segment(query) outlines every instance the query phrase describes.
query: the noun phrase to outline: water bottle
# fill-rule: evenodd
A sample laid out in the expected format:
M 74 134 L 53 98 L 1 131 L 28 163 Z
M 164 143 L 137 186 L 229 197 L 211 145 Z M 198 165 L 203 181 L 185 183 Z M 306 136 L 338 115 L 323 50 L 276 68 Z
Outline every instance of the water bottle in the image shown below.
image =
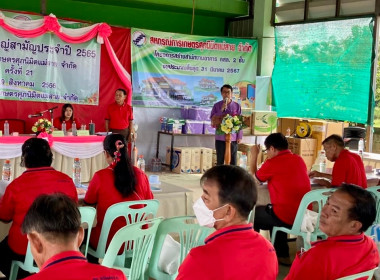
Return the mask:
M 72 124 L 72 134 L 73 136 L 77 136 L 77 130 L 75 121 L 73 121 Z
M 68 135 L 67 134 L 66 131 L 67 133 L 66 129 L 66 125 L 65 121 L 63 121 L 62 126 L 62 130 L 64 135 Z
M 10 160 L 5 160 L 2 171 L 2 180 L 7 181 L 11 181 L 11 167 Z
M 247 156 L 245 152 L 241 155 L 240 160 L 239 166 L 245 170 L 247 169 Z
M 363 159 L 364 146 L 364 142 L 363 138 L 360 138 L 359 142 L 358 143 L 358 152 L 361 158 Z
M 319 160 L 319 171 L 322 173 L 326 173 L 326 160 L 327 160 L 326 158 L 325 151 L 323 150 L 320 151 Z
M 9 136 L 9 124 L 7 120 L 4 122 L 4 136 Z
M 78 157 L 74 159 L 73 170 L 73 180 L 76 187 L 80 187 L 81 183 L 81 163 Z
M 143 157 L 143 155 L 140 155 L 138 160 L 137 163 L 138 168 L 144 172 L 145 172 L 145 161 Z

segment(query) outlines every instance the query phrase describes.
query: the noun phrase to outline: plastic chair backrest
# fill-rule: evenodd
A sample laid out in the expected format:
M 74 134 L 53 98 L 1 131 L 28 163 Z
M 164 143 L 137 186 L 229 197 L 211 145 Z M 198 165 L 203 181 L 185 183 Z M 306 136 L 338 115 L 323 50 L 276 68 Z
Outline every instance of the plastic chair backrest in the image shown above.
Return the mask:
M 174 233 L 179 235 L 180 250 L 179 261 L 179 265 L 181 264 L 191 249 L 204 244 L 205 238 L 215 230 L 212 228 L 203 227 L 196 223 L 194 223 L 196 220 L 194 216 L 184 216 L 180 217 L 168 218 L 161 222 L 157 232 L 149 265 L 149 276 L 153 278 L 162 280 L 167 279 L 175 279 L 177 274 L 170 275 L 159 269 L 158 264 L 164 242 L 167 234 Z
M 38 267 L 34 265 L 34 261 L 32 253 L 31 254 L 30 242 L 28 242 L 27 249 L 24 261 L 23 262 L 19 261 L 12 261 L 10 273 L 9 278 L 9 280 L 15 280 L 17 279 L 18 269 L 20 268 L 30 273 L 34 273 L 39 271 Z
M 155 219 L 139 222 L 125 226 L 116 232 L 109 245 L 106 253 L 102 261 L 102 265 L 108 267 L 121 269 L 125 273 L 129 280 L 143 279 L 148 260 L 155 238 L 156 233 L 159 225 L 163 218 L 155 218 Z M 128 241 L 133 242 L 133 249 L 132 262 L 129 270 L 122 267 L 116 267 L 114 266 L 118 252 L 122 245 Z
M 328 198 L 331 191 L 330 189 L 315 189 L 317 190 L 312 190 L 305 194 L 302 199 L 298 209 L 297 212 L 293 225 L 292 230 L 299 231 L 301 230 L 302 221 L 308 206 L 314 202 L 316 202 L 318 207 L 318 213 L 317 222 L 315 228 L 316 229 L 318 229 L 319 225 L 319 220 L 321 212 L 323 206 L 326 202 Z
M 373 194 L 376 201 L 376 218 L 374 222 L 376 224 L 380 224 L 380 186 L 375 186 L 371 187 L 368 187 L 367 190 Z
M 321 189 L 312 190 L 305 194 L 302 199 L 298 208 L 296 216 L 291 229 L 283 227 L 273 227 L 271 241 L 273 245 L 274 243 L 277 231 L 280 231 L 303 237 L 304 243 L 304 249 L 308 250 L 311 246 L 309 241 L 315 241 L 319 235 L 324 235 L 319 229 L 319 222 L 322 209 L 323 206 L 326 202 L 329 196 L 335 189 L 328 189 L 325 188 Z M 315 202 L 318 208 L 315 225 L 312 232 L 306 232 L 301 230 L 303 220 L 307 209 L 310 204 L 314 204 L 312 205 L 315 206 Z M 314 206 L 312 210 L 315 210 Z
M 155 218 L 158 210 L 159 204 L 159 200 L 139 200 L 137 201 L 129 201 L 117 203 L 109 207 L 106 212 L 103 222 L 99 239 L 98 246 L 95 252 L 91 247 L 87 249 L 89 254 L 99 258 L 103 258 L 106 250 L 106 246 L 110 229 L 114 220 L 119 217 L 125 217 L 127 225 L 142 221 L 148 218 Z M 142 205 L 142 208 L 132 208 L 137 205 Z
M 356 274 L 340 278 L 336 279 L 337 280 L 354 280 L 358 279 L 365 280 L 371 280 L 377 267 L 376 268 L 363 272 Z M 362 278 L 365 277 L 367 278 Z
M 253 209 L 250 211 L 247 221 L 250 223 L 254 224 L 255 211 L 256 205 L 254 205 Z
M 95 218 L 96 213 L 96 209 L 92 207 L 88 206 L 81 206 L 83 207 L 79 207 L 79 209 L 81 216 L 81 224 L 87 224 L 87 237 L 86 241 L 85 246 L 84 256 L 87 256 L 89 242 L 92 229 Z
M 30 242 L 28 242 L 25 258 L 23 262 L 19 261 L 12 261 L 10 274 L 9 279 L 16 280 L 19 268 L 20 268 L 31 273 L 39 272 L 39 267 L 35 266 L 33 257 L 30 246 Z M 85 256 L 87 255 L 87 250 L 92 227 L 95 217 L 96 213 L 96 209 L 92 207 L 86 207 L 80 207 L 78 208 L 80 212 L 81 216 L 81 224 L 86 223 L 88 226 L 88 234 L 86 243 Z

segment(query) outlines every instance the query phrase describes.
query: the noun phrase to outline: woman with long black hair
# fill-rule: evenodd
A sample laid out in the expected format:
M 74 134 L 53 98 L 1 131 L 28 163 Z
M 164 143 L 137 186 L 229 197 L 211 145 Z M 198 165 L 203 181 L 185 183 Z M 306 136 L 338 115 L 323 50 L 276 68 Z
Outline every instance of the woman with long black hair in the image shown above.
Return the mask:
M 95 173 L 84 199 L 85 203 L 91 205 L 97 205 L 97 222 L 96 227 L 91 231 L 90 244 L 93 249 L 97 248 L 102 225 L 106 211 L 112 205 L 119 202 L 140 200 L 153 199 L 153 195 L 150 189 L 148 178 L 143 171 L 132 165 L 127 153 L 127 148 L 125 138 L 120 134 L 111 134 L 106 137 L 103 143 L 106 160 L 109 166 Z M 126 225 L 124 218 L 118 218 L 113 223 L 108 237 L 107 246 L 115 233 L 122 227 Z

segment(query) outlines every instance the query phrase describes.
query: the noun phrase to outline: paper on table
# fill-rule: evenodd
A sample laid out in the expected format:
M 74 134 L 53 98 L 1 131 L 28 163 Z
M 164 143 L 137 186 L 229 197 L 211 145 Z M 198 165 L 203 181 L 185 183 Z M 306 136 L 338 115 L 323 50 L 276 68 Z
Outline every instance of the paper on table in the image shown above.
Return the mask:
M 331 179 L 326 178 L 322 177 L 315 177 L 311 179 L 311 184 L 317 184 L 316 180 L 322 180 L 320 179 L 325 180 L 331 183 Z

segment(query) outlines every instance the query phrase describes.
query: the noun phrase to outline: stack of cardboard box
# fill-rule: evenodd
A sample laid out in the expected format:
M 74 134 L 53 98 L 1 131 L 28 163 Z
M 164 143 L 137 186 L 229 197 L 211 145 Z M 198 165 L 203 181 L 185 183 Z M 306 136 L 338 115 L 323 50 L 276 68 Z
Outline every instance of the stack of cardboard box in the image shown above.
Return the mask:
M 173 147 L 172 172 L 177 173 L 204 173 L 208 169 L 212 167 L 212 149 L 208 148 L 198 147 Z M 166 147 L 166 163 L 170 165 L 170 147 Z
M 242 116 L 244 116 L 246 120 L 245 122 L 248 126 L 243 129 L 243 135 L 254 135 L 258 136 L 267 135 L 277 131 L 277 112 L 271 111 L 256 111 L 252 109 L 248 108 L 242 108 Z
M 312 138 L 300 138 L 288 137 L 289 148 L 293 153 L 298 155 L 302 157 L 305 163 L 308 170 L 310 170 L 312 167 L 314 163 L 315 159 L 315 153 L 317 140 Z
M 285 136 L 289 127 L 291 135 L 293 135 L 296 133 L 296 129 L 300 122 L 306 122 L 310 123 L 312 129 L 311 138 L 317 139 L 315 155 L 316 155 L 318 151 L 322 149 L 322 143 L 325 138 L 333 134 L 337 134 L 338 135 L 343 136 L 343 129 L 349 125 L 343 122 L 324 121 L 314 120 L 305 120 L 294 118 L 278 118 L 278 129 L 277 131 L 283 133 Z

